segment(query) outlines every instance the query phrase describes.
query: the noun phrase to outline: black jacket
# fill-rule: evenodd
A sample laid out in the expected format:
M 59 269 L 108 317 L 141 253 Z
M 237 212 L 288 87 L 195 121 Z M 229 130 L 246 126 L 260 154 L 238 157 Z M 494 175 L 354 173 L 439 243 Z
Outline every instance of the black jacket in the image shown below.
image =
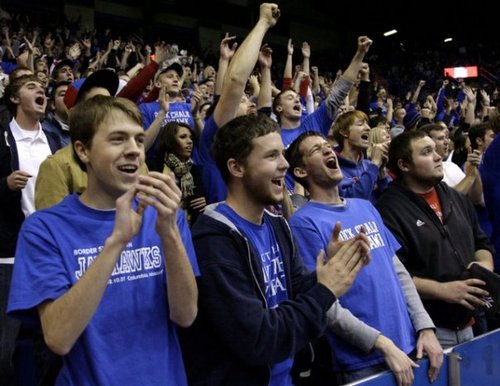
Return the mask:
M 8 125 L 6 126 L 0 126 L 0 257 L 14 257 L 17 240 L 17 236 L 24 219 L 24 214 L 21 208 L 21 202 L 22 190 L 13 191 L 8 188 L 7 181 L 7 177 L 14 171 L 19 169 L 19 162 L 16 143 Z M 59 149 L 61 145 L 58 137 L 51 133 L 45 132 L 52 154 Z
M 482 249 L 493 251 L 493 247 L 479 225 L 473 205 L 464 195 L 447 186 L 444 182 L 439 183 L 436 188 L 441 204 L 443 216 L 443 224 L 424 199 L 407 189 L 398 182 L 394 182 L 387 189 L 376 204 L 386 225 L 393 233 L 402 247 L 397 253 L 399 257 L 411 275 L 443 282 L 460 280 L 469 263 L 475 260 L 475 251 Z M 461 329 L 471 318 L 472 312 L 458 304 L 451 304 L 443 301 L 423 299 L 424 305 L 436 325 L 443 328 Z
M 287 359 L 306 346 L 309 341 L 321 336 L 326 328 L 326 313 L 335 300 L 333 293 L 317 282 L 315 273 L 308 272 L 297 254 L 288 225 L 283 218 L 266 213 L 275 231 L 285 269 L 289 299 L 273 309 L 268 308 L 264 293 L 265 289 L 261 268 L 260 258 L 248 241 L 228 219 L 212 209 L 218 204 L 213 204 L 206 209 L 192 229 L 192 234 L 200 271 L 198 280 L 199 292 L 199 314 L 192 327 L 181 335 L 189 385 L 269 385 L 270 365 Z

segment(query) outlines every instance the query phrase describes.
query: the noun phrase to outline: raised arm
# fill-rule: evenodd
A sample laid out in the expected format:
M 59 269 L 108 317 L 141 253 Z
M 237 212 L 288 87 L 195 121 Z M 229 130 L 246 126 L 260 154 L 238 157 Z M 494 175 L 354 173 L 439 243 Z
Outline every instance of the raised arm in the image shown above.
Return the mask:
M 164 88 L 163 87 L 160 91 L 158 100 L 160 108 L 156 117 L 145 132 L 145 136 L 144 145 L 145 151 L 148 151 L 154 143 L 159 133 L 164 119 L 168 111 L 170 102 L 169 97 Z
M 425 80 L 420 80 L 415 91 L 412 96 L 410 103 L 415 104 L 417 103 L 421 90 L 425 84 L 426 83 Z
M 234 55 L 230 63 L 224 82 L 223 90 L 219 101 L 213 113 L 214 121 L 219 128 L 235 117 L 246 85 L 247 80 L 255 65 L 259 54 L 263 39 L 267 31 L 276 24 L 280 14 L 280 10 L 276 4 L 269 3 L 265 3 L 260 5 L 260 13 L 259 20 Z
M 311 53 L 310 46 L 307 42 L 303 42 L 302 45 L 302 51 L 303 59 L 302 70 L 306 75 L 310 75 L 310 55 Z
M 272 85 L 271 76 L 272 54 L 272 49 L 265 44 L 260 51 L 258 60 L 260 67 L 261 80 L 260 89 L 257 102 L 257 109 L 266 108 L 271 108 L 272 104 Z
M 328 114 L 331 120 L 335 120 L 340 106 L 341 106 L 357 79 L 363 64 L 363 60 L 373 41 L 366 36 L 359 36 L 357 43 L 357 50 L 352 59 L 348 67 L 333 85 L 328 96 L 326 101 Z
M 225 74 L 226 74 L 231 58 L 233 57 L 237 47 L 237 43 L 235 42 L 230 46 L 231 41 L 235 39 L 235 36 L 230 36 L 226 33 L 220 44 L 220 50 L 219 63 L 216 77 L 215 86 L 215 95 L 221 95 L 223 87 Z
M 283 76 L 283 85 L 282 89 L 284 89 L 291 86 L 293 77 L 293 56 L 294 48 L 291 37 L 288 41 L 287 46 L 287 58 L 285 64 Z
M 368 63 L 362 63 L 359 74 L 359 89 L 357 101 L 356 105 L 356 109 L 362 111 L 369 116 L 370 112 L 370 98 L 371 100 L 370 89 L 371 84 L 370 81 L 370 71 Z
M 358 39 L 358 43 L 357 50 L 352 59 L 348 67 L 341 76 L 343 78 L 353 82 L 357 81 L 358 74 L 362 67 L 363 61 L 364 58 L 373 42 L 373 41 L 366 36 L 359 36 Z

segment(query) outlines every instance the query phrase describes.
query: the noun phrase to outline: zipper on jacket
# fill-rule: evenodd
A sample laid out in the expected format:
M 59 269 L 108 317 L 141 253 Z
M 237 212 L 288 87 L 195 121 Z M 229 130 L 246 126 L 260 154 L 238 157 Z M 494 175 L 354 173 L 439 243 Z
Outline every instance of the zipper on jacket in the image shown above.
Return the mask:
M 243 236 L 247 249 L 247 253 L 248 261 L 252 275 L 253 278 L 259 290 L 260 295 L 261 295 L 263 300 L 264 300 L 266 310 L 267 309 L 269 309 L 267 300 L 258 280 L 255 273 L 252 263 L 251 255 L 250 244 L 247 238 Z

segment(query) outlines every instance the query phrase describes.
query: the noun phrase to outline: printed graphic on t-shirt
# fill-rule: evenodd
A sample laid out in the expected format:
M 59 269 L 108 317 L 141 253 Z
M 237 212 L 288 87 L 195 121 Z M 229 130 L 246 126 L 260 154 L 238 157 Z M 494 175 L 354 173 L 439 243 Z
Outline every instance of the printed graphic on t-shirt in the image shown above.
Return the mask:
M 191 125 L 191 115 L 188 111 L 182 110 L 179 110 L 175 111 L 168 111 L 163 121 L 162 122 L 162 126 L 163 126 L 172 121 L 184 123 Z M 158 116 L 159 112 L 157 111 L 153 113 L 155 118 Z
M 370 249 L 380 248 L 385 246 L 384 240 L 381 235 L 376 222 L 374 221 L 369 221 L 354 226 L 349 228 L 342 229 L 339 235 L 339 239 L 343 241 L 353 238 L 360 232 L 362 227 L 364 227 L 370 243 Z
M 287 294 L 284 268 L 278 245 L 275 244 L 271 246 L 271 250 L 260 255 L 261 259 L 263 276 L 266 287 L 265 290 L 266 297 L 270 308 L 275 308 L 279 303 L 287 298 Z
M 119 283 L 144 279 L 163 274 L 162 257 L 160 248 L 156 245 L 148 247 L 143 247 L 134 249 L 132 243 L 129 243 L 119 256 L 114 269 L 108 282 L 109 285 Z M 75 273 L 76 280 L 79 280 L 101 251 L 104 246 L 98 246 L 78 249 L 73 249 L 73 254 L 77 260 L 79 269 Z

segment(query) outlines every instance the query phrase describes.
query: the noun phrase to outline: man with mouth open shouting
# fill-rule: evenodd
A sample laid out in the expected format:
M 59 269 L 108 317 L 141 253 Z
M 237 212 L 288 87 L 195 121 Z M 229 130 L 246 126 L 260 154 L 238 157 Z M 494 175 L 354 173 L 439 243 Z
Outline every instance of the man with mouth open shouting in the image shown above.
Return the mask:
M 15 248 L 20 227 L 25 219 L 34 212 L 34 189 L 39 167 L 44 159 L 62 146 L 56 136 L 44 131 L 41 126 L 40 120 L 44 115 L 47 102 L 44 93 L 44 88 L 36 76 L 32 75 L 24 75 L 14 80 L 6 89 L 5 100 L 13 117 L 7 127 L 0 127 L 0 285 L 0 323 L 2 355 L 0 359 L 0 385 L 10 385 L 13 381 L 12 354 L 19 326 L 18 322 L 5 316 L 8 291 L 15 254 Z
M 345 293 L 366 261 L 369 252 L 366 235 L 362 234 L 350 240 L 335 254 L 328 248 L 317 256 L 316 271 L 311 273 L 306 270 L 295 248 L 290 229 L 283 217 L 270 214 L 264 207 L 281 202 L 286 191 L 284 180 L 288 167 L 278 124 L 264 115 L 246 115 L 231 120 L 217 131 L 213 149 L 215 161 L 227 186 L 227 201 L 208 206 L 193 227 L 193 239 L 201 274 L 198 279 L 200 295 L 198 318 L 186 334 L 183 344 L 189 381 L 191 385 L 206 384 L 229 385 L 292 385 L 290 371 L 295 353 L 305 347 L 308 342 L 323 334 L 326 327 L 326 313 L 338 297 Z
M 283 141 L 286 147 L 302 133 L 309 130 L 321 132 L 326 136 L 338 115 L 339 109 L 353 87 L 358 77 L 358 74 L 362 67 L 364 59 L 373 41 L 366 36 L 360 36 L 357 40 L 357 49 L 349 65 L 333 87 L 325 101 L 319 106 L 317 110 L 302 120 L 302 109 L 299 95 L 292 89 L 284 89 L 274 98 L 273 105 L 273 111 L 282 129 L 281 133 Z M 292 191 L 294 186 L 292 176 L 288 174 L 287 179 L 287 187 Z
M 338 185 L 341 197 L 350 197 L 368 199 L 373 203 L 375 203 L 392 179 L 387 173 L 386 168 L 388 157 L 389 141 L 376 144 L 371 150 L 371 159 L 365 158 L 365 154 L 370 145 L 369 138 L 370 129 L 368 117 L 364 112 L 357 110 L 347 112 L 339 117 L 336 121 L 333 127 L 333 135 L 338 145 L 337 152 L 339 164 L 343 174 L 343 181 Z
M 99 95 L 77 105 L 70 113 L 71 139 L 80 166 L 88 172 L 88 186 L 81 195 L 74 193 L 55 206 L 35 212 L 24 224 L 19 236 L 8 309 L 10 315 L 41 323 L 45 341 L 51 350 L 63 357 L 63 366 L 56 381 L 57 385 L 75 384 L 82 385 L 187 385 L 184 368 L 175 326 L 188 327 L 196 317 L 198 292 L 194 275 L 198 273 L 188 225 L 179 206 L 181 194 L 173 176 L 155 172 L 139 176 L 139 170 L 144 161 L 144 133 L 141 114 L 135 104 L 125 99 Z
M 361 271 L 350 290 L 339 299 L 328 313 L 330 331 L 326 334 L 331 346 L 333 362 L 328 364 L 336 373 L 341 385 L 388 369 L 392 370 L 399 385 L 410 385 L 414 380 L 413 367 L 419 366 L 408 356 L 415 351 L 417 360 L 426 352 L 430 359 L 429 378 L 432 383 L 436 378 L 443 360 L 442 351 L 434 332 L 434 324 L 425 310 L 410 276 L 395 254 L 400 245 L 384 225 L 380 215 L 368 199 L 341 198 L 338 186 L 344 178 L 335 151 L 321 133 L 309 131 L 302 134 L 291 144 L 286 153 L 293 176 L 310 192 L 310 201 L 300 208 L 290 219 L 290 224 L 306 266 L 314 269 L 316 253 L 320 250 L 326 248 L 333 232 L 339 245 L 355 236 L 364 228 L 369 241 L 372 257 L 371 263 Z

